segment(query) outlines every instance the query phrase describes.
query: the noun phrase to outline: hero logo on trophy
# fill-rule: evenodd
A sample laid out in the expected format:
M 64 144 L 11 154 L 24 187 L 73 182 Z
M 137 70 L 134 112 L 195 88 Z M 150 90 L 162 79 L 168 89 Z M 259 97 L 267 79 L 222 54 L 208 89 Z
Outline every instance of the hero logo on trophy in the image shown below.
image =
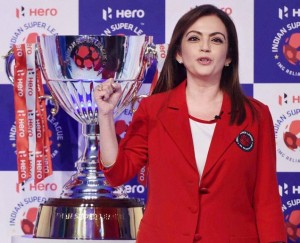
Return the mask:
M 109 186 L 102 172 L 99 168 L 98 156 L 99 150 L 99 127 L 97 119 L 97 106 L 93 99 L 93 90 L 100 83 L 110 78 L 121 84 L 122 94 L 114 111 L 115 118 L 121 114 L 124 110 L 135 98 L 151 66 L 157 64 L 156 49 L 151 36 L 96 36 L 92 35 L 72 36 L 39 36 L 36 45 L 36 56 L 38 65 L 54 100 L 73 118 L 82 125 L 82 131 L 85 141 L 84 149 L 81 156 L 75 164 L 77 170 L 64 186 L 60 198 L 50 198 L 40 206 L 33 237 L 42 238 L 97 239 L 135 239 L 144 208 L 141 200 L 128 198 L 123 186 L 115 188 Z M 10 70 L 11 61 L 6 61 L 7 69 Z

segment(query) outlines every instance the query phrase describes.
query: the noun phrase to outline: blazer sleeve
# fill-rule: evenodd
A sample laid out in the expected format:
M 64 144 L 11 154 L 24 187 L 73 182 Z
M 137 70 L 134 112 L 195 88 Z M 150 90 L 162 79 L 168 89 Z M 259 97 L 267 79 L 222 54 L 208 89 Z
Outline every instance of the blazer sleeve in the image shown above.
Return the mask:
M 132 121 L 127 130 L 125 137 L 121 141 L 119 145 L 119 149 L 118 154 L 116 161 L 113 166 L 108 168 L 104 168 L 100 162 L 100 167 L 103 171 L 106 178 L 112 187 L 121 185 L 133 178 L 143 166 L 147 163 L 148 153 L 148 117 L 144 98 L 141 102 L 137 110 L 133 116 Z
M 258 149 L 257 174 L 254 197 L 254 204 L 256 215 L 257 224 L 260 240 L 261 243 L 279 242 L 286 242 L 287 240 L 286 232 L 282 210 L 281 198 L 279 194 L 276 170 L 276 153 L 274 129 L 272 118 L 268 107 L 263 104 L 263 110 L 259 119 L 259 138 L 257 142 L 259 147 Z

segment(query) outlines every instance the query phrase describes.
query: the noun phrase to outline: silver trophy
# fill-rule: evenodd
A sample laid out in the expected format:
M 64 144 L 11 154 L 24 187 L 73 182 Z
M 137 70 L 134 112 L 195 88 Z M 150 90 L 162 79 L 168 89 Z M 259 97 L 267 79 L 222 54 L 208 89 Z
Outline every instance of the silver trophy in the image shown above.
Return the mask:
M 140 220 L 143 214 L 143 203 L 136 199 L 130 199 L 122 186 L 114 188 L 109 185 L 99 167 L 98 155 L 99 151 L 99 127 L 97 119 L 98 108 L 93 98 L 93 91 L 96 86 L 109 78 L 112 78 L 122 86 L 122 93 L 114 112 L 115 118 L 119 116 L 130 103 L 135 99 L 150 66 L 156 63 L 155 47 L 150 36 L 99 36 L 83 35 L 81 36 L 39 36 L 37 44 L 37 55 L 38 63 L 53 98 L 67 113 L 82 125 L 82 131 L 85 141 L 85 145 L 82 155 L 75 164 L 77 170 L 64 186 L 60 198 L 51 198 L 40 206 L 38 217 L 34 232 L 34 236 L 38 238 L 109 239 L 135 239 Z

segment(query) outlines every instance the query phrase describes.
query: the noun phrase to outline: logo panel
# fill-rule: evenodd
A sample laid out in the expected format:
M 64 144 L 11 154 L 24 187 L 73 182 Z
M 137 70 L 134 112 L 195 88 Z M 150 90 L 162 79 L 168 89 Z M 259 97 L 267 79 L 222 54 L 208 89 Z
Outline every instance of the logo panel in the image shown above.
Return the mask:
M 282 202 L 282 210 L 284 214 L 284 219 L 285 223 L 289 242 L 300 242 L 300 233 L 299 235 L 300 227 L 300 186 L 299 179 L 300 173 L 278 173 L 279 191 L 281 196 Z
M 94 0 L 79 0 L 79 33 L 85 35 L 92 35 L 90 34 L 111 36 L 114 35 L 142 35 L 142 34 L 154 36 L 154 42 L 157 44 L 164 43 L 165 23 L 165 2 L 160 0 L 146 1 L 141 1 L 135 0 L 131 1 L 113 0 L 104 0 L 100 1 Z
M 277 171 L 284 172 L 300 172 L 300 110 L 299 106 L 300 100 L 300 92 L 298 88 L 298 84 L 292 84 L 288 85 L 284 84 L 254 84 L 254 97 L 261 101 L 269 106 L 272 116 L 276 143 L 277 163 Z M 271 85 L 273 89 L 269 89 Z
M 283 6 L 282 1 L 273 1 L 271 5 L 265 1 L 255 1 L 255 40 L 254 42 L 255 46 L 254 50 L 255 52 L 254 83 L 294 83 L 299 82 L 300 74 L 300 10 L 299 5 L 294 1 L 287 1 Z M 269 23 L 266 25 L 263 23 Z

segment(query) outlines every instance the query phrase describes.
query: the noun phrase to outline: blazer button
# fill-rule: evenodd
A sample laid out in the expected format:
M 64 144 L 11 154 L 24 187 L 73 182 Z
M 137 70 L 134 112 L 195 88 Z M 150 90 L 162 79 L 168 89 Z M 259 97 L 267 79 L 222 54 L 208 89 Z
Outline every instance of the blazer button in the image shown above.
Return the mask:
M 209 192 L 210 191 L 206 188 L 202 187 L 203 188 L 199 188 L 199 193 L 202 194 L 208 194 Z
M 189 209 L 191 212 L 191 213 L 196 214 L 198 212 L 198 208 L 195 206 L 190 206 Z
M 201 235 L 197 234 L 195 234 L 194 239 L 194 241 L 200 241 L 202 239 Z

